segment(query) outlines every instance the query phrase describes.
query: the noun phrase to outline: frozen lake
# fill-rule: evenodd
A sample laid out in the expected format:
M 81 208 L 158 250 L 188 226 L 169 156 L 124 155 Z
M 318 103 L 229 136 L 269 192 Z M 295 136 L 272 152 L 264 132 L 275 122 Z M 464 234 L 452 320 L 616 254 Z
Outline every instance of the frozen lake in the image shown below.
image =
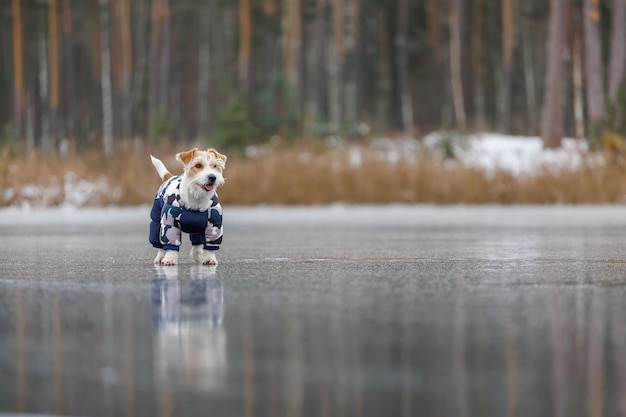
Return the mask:
M 240 208 L 224 206 L 225 234 L 217 268 L 193 265 L 185 240 L 178 267 L 153 267 L 154 251 L 147 242 L 149 208 L 90 210 L 0 210 L 0 416 L 31 414 L 82 416 L 534 416 L 625 415 L 626 406 L 626 207 L 453 207 L 411 206 L 284 208 Z

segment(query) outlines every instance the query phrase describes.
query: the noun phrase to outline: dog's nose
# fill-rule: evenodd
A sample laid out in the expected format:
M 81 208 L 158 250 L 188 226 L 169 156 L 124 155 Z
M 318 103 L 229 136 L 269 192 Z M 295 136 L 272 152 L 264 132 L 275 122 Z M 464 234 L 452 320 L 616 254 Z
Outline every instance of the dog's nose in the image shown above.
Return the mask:
M 214 183 L 216 180 L 216 176 L 214 174 L 210 174 L 208 177 L 209 184 L 210 183 Z

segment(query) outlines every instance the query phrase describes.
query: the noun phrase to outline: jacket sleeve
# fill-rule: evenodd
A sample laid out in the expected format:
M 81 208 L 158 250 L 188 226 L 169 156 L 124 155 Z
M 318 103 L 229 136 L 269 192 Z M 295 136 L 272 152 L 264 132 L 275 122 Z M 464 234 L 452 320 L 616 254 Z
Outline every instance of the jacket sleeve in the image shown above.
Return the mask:
M 162 199 L 158 195 L 155 199 L 151 210 L 150 217 L 151 218 L 149 230 L 149 241 L 153 246 L 153 247 L 161 249 L 163 246 L 160 239 L 160 234 L 161 226 L 160 222 L 163 203 Z
M 208 209 L 208 224 L 205 230 L 205 242 L 204 248 L 208 250 L 219 250 L 220 244 L 222 243 L 223 231 L 222 223 L 223 215 L 222 209 L 216 193 L 214 197 L 213 205 Z
M 165 203 L 162 209 L 160 219 L 160 240 L 165 250 L 179 250 L 181 243 L 181 236 L 180 219 L 183 209 L 177 206 L 171 204 Z

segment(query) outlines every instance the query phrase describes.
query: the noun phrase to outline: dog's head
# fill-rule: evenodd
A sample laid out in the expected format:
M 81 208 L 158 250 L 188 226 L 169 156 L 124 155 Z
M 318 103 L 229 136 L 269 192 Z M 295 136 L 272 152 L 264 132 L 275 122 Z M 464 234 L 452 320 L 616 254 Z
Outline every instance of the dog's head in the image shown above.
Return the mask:
M 219 153 L 214 149 L 209 149 L 205 151 L 201 151 L 196 148 L 191 150 L 178 153 L 175 158 L 183 164 L 185 174 L 192 189 L 188 190 L 196 197 L 201 198 L 204 193 L 212 193 L 220 186 L 224 184 L 225 180 L 223 176 L 223 171 L 225 168 L 227 157 Z

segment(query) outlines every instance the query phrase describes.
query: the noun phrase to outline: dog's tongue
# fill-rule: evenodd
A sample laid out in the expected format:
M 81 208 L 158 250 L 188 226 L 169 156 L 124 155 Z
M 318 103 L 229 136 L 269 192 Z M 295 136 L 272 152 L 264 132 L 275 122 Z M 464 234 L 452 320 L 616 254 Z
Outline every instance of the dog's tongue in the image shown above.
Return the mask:
M 213 189 L 213 185 L 209 184 L 206 184 L 202 187 L 207 191 L 211 191 Z

